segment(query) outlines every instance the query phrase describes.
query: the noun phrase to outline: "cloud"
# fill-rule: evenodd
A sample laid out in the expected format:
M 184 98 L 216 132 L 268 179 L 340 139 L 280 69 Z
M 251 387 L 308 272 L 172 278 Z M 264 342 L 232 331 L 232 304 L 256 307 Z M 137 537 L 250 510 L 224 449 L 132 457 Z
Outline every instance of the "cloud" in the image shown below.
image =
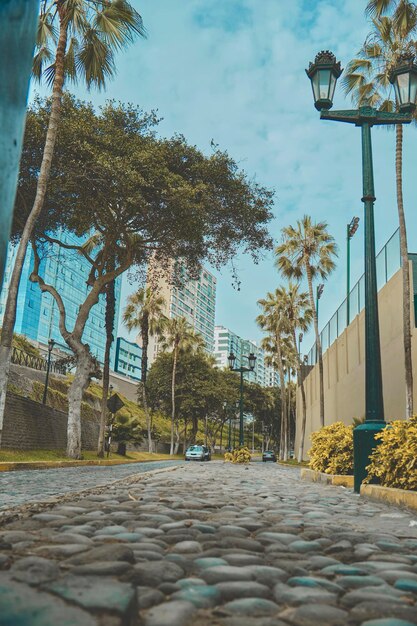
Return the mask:
M 261 183 L 276 189 L 275 219 L 271 227 L 274 236 L 279 237 L 280 228 L 308 213 L 315 219 L 326 220 L 341 248 L 338 269 L 327 285 L 321 304 L 321 320 L 325 323 L 341 302 L 344 292 L 345 262 L 344 248 L 346 223 L 356 214 L 362 217 L 360 130 L 350 125 L 321 121 L 313 105 L 310 85 L 304 70 L 319 50 L 331 48 L 345 65 L 356 54 L 368 31 L 363 0 L 290 0 L 134 0 L 143 17 L 149 36 L 118 56 L 118 76 L 109 86 L 106 94 L 87 95 L 97 103 L 109 96 L 136 103 L 147 109 L 157 108 L 162 117 L 161 132 L 167 136 L 178 131 L 207 152 L 212 138 L 227 150 L 247 172 Z M 273 256 L 269 255 L 256 267 L 249 258 L 237 258 L 243 284 L 240 292 L 232 290 L 230 272 L 225 268 L 218 282 L 217 321 L 243 336 L 260 337 L 254 322 L 257 311 L 256 300 L 279 284 L 280 278 L 273 266 Z M 394 133 L 373 130 L 375 167 L 377 243 L 381 246 L 397 227 L 395 199 Z M 413 198 L 411 189 L 413 148 L 410 127 L 405 136 L 404 170 L 406 211 Z M 363 272 L 362 227 L 352 242 L 353 282 Z M 339 86 L 334 108 L 351 108 Z M 408 211 L 410 233 L 417 225 L 417 215 Z

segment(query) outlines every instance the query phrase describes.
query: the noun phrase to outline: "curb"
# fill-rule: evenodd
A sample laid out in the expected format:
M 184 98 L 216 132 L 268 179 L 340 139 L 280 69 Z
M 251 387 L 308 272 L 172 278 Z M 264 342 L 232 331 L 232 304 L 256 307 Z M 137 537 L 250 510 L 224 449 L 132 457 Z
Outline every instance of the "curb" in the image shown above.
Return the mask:
M 320 472 L 307 468 L 302 468 L 300 471 L 300 478 L 307 481 L 314 482 L 318 482 L 329 485 L 338 486 L 342 486 L 348 488 L 354 488 L 354 479 L 353 475 L 333 475 L 327 474 Z
M 417 491 L 410 491 L 396 488 L 384 487 L 379 485 L 367 484 L 362 484 L 360 490 L 360 495 L 370 499 L 401 507 L 405 507 L 413 510 L 417 510 Z
M 89 460 L 50 461 L 22 462 L 0 462 L 0 472 L 16 471 L 23 470 L 32 470 L 45 469 L 62 468 L 84 466 L 113 466 L 118 465 L 148 463 L 165 461 L 169 461 L 169 458 L 161 458 L 157 459 L 136 460 L 132 459 L 121 460 L 119 459 Z M 180 459 L 171 459 L 175 461 Z
M 79 498 L 90 495 L 97 495 L 108 491 L 110 487 L 115 486 L 120 483 L 125 483 L 127 487 L 158 474 L 175 471 L 183 466 L 177 465 L 172 467 L 155 469 L 149 471 L 115 480 L 105 485 L 100 485 L 93 487 L 89 487 L 79 491 L 70 492 L 60 495 L 56 495 L 42 501 L 30 502 L 24 503 L 8 509 L 0 510 L 0 527 L 14 521 L 29 517 L 33 514 L 52 508 L 57 505 Z

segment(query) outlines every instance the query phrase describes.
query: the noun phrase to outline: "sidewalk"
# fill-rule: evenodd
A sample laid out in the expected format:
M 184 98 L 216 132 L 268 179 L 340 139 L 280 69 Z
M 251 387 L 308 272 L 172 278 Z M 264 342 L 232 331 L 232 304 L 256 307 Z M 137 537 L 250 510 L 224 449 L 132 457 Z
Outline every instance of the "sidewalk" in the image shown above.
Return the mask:
M 246 467 L 213 462 L 182 465 L 172 472 L 131 477 L 96 493 L 88 493 L 0 528 L 0 600 L 0 626 L 20 624 L 27 626 L 160 626 L 417 626 L 417 521 L 412 513 L 364 500 L 344 488 L 307 483 L 298 479 L 298 470 L 272 464 L 254 463 Z

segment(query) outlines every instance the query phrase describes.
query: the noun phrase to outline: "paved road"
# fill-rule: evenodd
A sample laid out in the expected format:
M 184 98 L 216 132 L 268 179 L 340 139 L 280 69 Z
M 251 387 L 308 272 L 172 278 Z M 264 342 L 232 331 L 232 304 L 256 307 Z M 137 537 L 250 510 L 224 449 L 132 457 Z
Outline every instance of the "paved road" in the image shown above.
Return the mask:
M 172 471 L 146 476 L 136 483 L 129 479 L 99 494 L 74 499 L 0 528 L 0 577 L 0 626 L 138 626 L 378 626 L 417 626 L 417 537 L 416 514 L 362 499 L 346 489 L 302 482 L 293 468 L 255 463 L 247 467 L 214 462 L 205 464 L 185 464 Z
M 78 491 L 98 485 L 105 485 L 117 480 L 139 473 L 179 464 L 182 461 L 154 461 L 156 462 L 108 466 L 87 466 L 51 469 L 45 470 L 36 470 L 5 472 L 0 472 L 0 510 L 30 502 L 42 501 L 50 497 Z

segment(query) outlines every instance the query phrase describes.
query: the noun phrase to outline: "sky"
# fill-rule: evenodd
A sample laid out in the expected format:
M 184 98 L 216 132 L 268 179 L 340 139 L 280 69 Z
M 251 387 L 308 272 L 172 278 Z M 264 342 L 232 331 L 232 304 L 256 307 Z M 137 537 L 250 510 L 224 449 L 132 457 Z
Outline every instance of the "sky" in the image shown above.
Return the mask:
M 370 29 L 364 14 L 365 0 L 147 0 L 132 0 L 133 5 L 141 13 L 148 35 L 117 56 L 118 74 L 104 93 L 76 91 L 78 95 L 99 105 L 109 98 L 139 104 L 144 110 L 157 109 L 162 119 L 159 132 L 167 137 L 177 132 L 184 134 L 188 141 L 209 154 L 211 139 L 229 152 L 247 174 L 259 183 L 275 190 L 274 218 L 270 225 L 271 235 L 278 243 L 281 228 L 309 213 L 315 221 L 324 220 L 340 248 L 337 268 L 327 281 L 320 304 L 320 327 L 324 326 L 343 300 L 346 288 L 346 225 L 355 214 L 361 218 L 360 227 L 352 242 L 352 286 L 363 272 L 363 223 L 360 130 L 351 125 L 321 121 L 313 105 L 310 82 L 304 70 L 321 49 L 331 49 L 344 66 L 357 53 Z M 235 261 L 241 283 L 240 292 L 234 289 L 230 267 L 215 273 L 217 281 L 216 323 L 226 326 L 244 338 L 261 339 L 261 333 L 254 320 L 259 312 L 257 300 L 284 282 L 274 267 L 274 256 L 269 252 L 257 266 L 250 258 L 240 255 Z M 395 183 L 395 132 L 374 128 L 373 140 L 376 198 L 375 212 L 377 250 L 382 246 L 398 226 Z M 404 149 L 404 196 L 410 251 L 417 251 L 417 214 L 415 207 L 416 152 L 413 146 L 416 130 L 405 126 Z M 352 108 L 338 84 L 334 108 Z M 306 353 L 313 342 L 311 334 L 305 338 L 302 351 Z M 136 287 L 124 281 L 123 298 Z M 119 334 L 127 335 L 120 324 Z

